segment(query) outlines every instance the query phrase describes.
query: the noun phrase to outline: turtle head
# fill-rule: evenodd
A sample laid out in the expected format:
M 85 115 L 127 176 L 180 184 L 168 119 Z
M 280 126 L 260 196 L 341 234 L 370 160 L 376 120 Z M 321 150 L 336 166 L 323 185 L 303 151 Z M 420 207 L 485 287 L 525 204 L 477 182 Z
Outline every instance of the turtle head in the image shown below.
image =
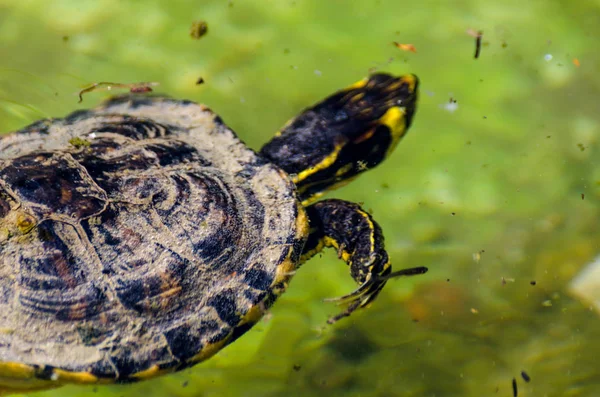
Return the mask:
M 275 137 L 262 148 L 261 154 L 290 174 L 298 188 L 300 199 L 306 204 L 320 196 L 324 191 L 343 185 L 361 173 L 376 166 L 391 153 L 410 126 L 416 109 L 418 78 L 412 74 L 396 77 L 381 73 L 372 75 L 328 97 L 316 105 L 305 110 L 298 116 L 290 121 Z

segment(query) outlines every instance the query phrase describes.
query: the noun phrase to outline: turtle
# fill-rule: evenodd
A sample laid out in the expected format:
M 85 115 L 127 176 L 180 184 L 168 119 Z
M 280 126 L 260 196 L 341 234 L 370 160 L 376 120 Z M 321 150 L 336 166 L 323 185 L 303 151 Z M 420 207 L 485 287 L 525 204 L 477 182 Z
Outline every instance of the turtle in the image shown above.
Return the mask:
M 0 393 L 41 390 L 68 384 L 122 383 L 142 380 L 183 369 L 204 361 L 248 331 L 286 289 L 298 267 L 326 247 L 335 248 L 359 287 L 336 301 L 346 308 L 328 321 L 332 323 L 371 303 L 391 277 L 425 273 L 425 266 L 393 272 L 380 226 L 359 204 L 337 199 L 318 199 L 327 191 L 343 185 L 388 157 L 411 124 L 416 110 L 418 78 L 411 74 L 396 76 L 378 72 L 330 95 L 291 120 L 257 152 L 246 146 L 215 112 L 205 105 L 161 95 L 132 93 L 110 98 L 94 109 L 76 111 L 63 118 L 45 119 L 0 138 Z

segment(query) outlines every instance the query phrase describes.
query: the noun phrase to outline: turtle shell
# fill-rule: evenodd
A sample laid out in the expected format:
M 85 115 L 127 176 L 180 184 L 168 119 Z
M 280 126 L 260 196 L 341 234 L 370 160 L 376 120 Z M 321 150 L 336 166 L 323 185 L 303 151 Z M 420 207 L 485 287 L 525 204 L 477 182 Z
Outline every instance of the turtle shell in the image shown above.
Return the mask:
M 250 328 L 286 286 L 295 268 L 308 231 L 305 214 L 297 199 L 294 185 L 283 171 L 254 154 L 209 108 L 190 102 L 158 97 L 126 96 L 112 99 L 97 109 L 76 112 L 63 119 L 44 120 L 0 139 L 0 386 L 34 388 L 69 382 L 83 383 L 134 380 L 180 369 L 206 359 Z

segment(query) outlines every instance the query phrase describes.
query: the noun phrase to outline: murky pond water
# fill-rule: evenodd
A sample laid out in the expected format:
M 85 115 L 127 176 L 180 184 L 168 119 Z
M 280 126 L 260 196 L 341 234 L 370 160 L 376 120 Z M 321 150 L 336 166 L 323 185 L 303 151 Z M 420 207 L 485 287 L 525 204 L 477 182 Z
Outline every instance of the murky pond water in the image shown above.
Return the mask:
M 600 107 L 599 1 L 467 1 L 453 2 L 388 0 L 154 1 L 0 1 L 0 131 L 12 131 L 40 118 L 64 115 L 77 108 L 94 106 L 111 92 L 90 92 L 79 105 L 76 93 L 91 82 L 158 82 L 157 91 L 207 104 L 253 148 L 258 149 L 289 118 L 322 97 L 374 71 L 417 74 L 421 80 L 420 105 L 412 128 L 390 159 L 351 184 L 327 195 L 363 203 L 384 228 L 387 246 L 395 267 L 428 266 L 427 275 L 392 281 L 370 308 L 330 327 L 324 322 L 337 308 L 322 299 L 348 292 L 355 286 L 334 252 L 307 262 L 269 314 L 257 327 L 207 362 L 180 373 L 133 385 L 61 388 L 38 396 L 488 396 L 513 396 L 513 377 L 520 396 L 600 396 L 600 308 L 574 294 L 571 282 L 600 252 Z M 208 32 L 197 40 L 189 36 L 193 21 L 207 21 Z M 483 31 L 479 58 L 474 59 L 476 31 Z M 400 48 L 392 43 L 412 44 L 416 52 Z

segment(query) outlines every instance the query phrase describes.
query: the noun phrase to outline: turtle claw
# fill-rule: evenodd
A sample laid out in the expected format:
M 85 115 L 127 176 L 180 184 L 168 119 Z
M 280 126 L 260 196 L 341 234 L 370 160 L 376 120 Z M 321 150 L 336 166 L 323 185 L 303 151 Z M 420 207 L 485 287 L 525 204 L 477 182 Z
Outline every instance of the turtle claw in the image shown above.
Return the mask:
M 364 295 L 369 290 L 369 286 L 372 284 L 372 280 L 367 280 L 361 285 L 356 289 L 350 293 L 339 297 L 329 298 L 324 299 L 324 302 L 336 302 L 338 306 L 346 303 L 355 301 Z
M 344 311 L 328 319 L 328 324 L 333 324 L 341 319 L 349 316 L 356 310 L 369 304 L 376 296 L 390 278 L 423 274 L 427 272 L 429 268 L 422 267 L 417 267 L 399 270 L 383 276 L 373 275 L 352 292 L 346 295 L 334 298 L 328 298 L 323 301 L 328 302 L 335 302 L 339 306 L 349 304 Z

